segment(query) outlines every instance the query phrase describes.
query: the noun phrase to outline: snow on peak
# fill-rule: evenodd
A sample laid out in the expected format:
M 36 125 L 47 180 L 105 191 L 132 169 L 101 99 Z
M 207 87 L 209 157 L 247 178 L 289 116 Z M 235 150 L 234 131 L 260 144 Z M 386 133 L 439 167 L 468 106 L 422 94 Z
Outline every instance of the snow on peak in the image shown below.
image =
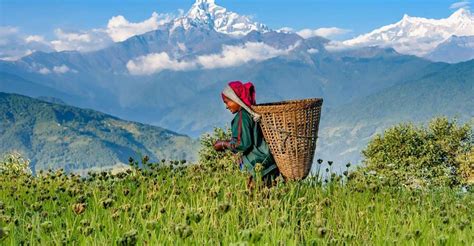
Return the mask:
M 452 19 L 457 18 L 457 19 L 462 18 L 472 18 L 472 14 L 471 13 L 468 9 L 462 8 L 460 8 L 451 15 L 448 19 Z
M 239 15 L 236 13 L 229 11 L 225 8 L 216 4 L 214 0 L 196 0 L 196 1 L 189 10 L 186 15 L 178 18 L 174 21 L 173 29 L 179 26 L 183 27 L 184 29 L 188 29 L 193 26 L 202 26 L 210 28 L 222 33 L 236 36 L 245 35 L 253 30 L 261 32 L 266 32 L 270 30 L 267 26 L 253 21 L 248 17 Z
M 373 46 L 392 47 L 400 53 L 422 56 L 430 52 L 434 49 L 441 43 L 445 41 L 454 35 L 459 36 L 469 36 L 474 35 L 474 17 L 468 9 L 461 8 L 447 18 L 441 19 L 429 19 L 421 17 L 412 17 L 405 14 L 399 22 L 376 29 L 371 32 L 343 42 L 347 46 Z

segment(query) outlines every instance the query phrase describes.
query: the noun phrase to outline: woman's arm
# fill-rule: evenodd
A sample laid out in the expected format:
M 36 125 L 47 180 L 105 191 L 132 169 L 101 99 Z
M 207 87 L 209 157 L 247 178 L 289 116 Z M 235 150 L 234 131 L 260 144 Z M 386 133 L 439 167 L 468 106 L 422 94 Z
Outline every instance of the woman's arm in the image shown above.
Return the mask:
M 244 152 L 249 149 L 252 145 L 252 138 L 251 134 L 253 127 L 253 120 L 246 111 L 240 110 L 236 115 L 232 123 L 232 136 L 231 140 L 220 140 L 216 141 L 213 147 L 217 151 L 224 151 L 225 149 L 229 149 L 235 153 L 240 152 Z

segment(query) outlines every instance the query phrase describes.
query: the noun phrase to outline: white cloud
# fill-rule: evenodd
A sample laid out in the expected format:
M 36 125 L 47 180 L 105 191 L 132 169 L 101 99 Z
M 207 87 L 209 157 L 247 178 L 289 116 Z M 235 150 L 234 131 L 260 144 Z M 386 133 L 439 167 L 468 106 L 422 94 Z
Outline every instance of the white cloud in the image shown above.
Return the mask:
M 284 50 L 277 49 L 263 43 L 248 42 L 242 46 L 223 46 L 223 51 L 219 54 L 215 54 L 199 56 L 197 58 L 199 64 L 205 69 L 210 69 L 228 67 L 236 66 L 245 63 L 252 61 L 260 61 L 287 54 L 291 50 L 295 48 L 299 43 Z
M 100 29 L 93 29 L 89 31 L 73 32 L 68 32 L 59 28 L 55 30 L 56 40 L 51 41 L 53 48 L 57 51 L 73 50 L 85 52 L 90 51 L 97 50 L 103 48 L 113 42 L 108 36 L 106 32 Z
M 48 68 L 36 63 L 34 63 L 33 65 L 32 63 L 32 68 L 37 72 L 44 75 L 52 73 L 58 74 L 73 73 L 77 73 L 77 70 L 72 69 L 68 67 L 68 66 L 64 64 L 59 66 L 53 66 L 52 70 Z
M 176 71 L 187 70 L 195 68 L 196 66 L 195 62 L 179 61 L 170 58 L 168 54 L 164 52 L 161 53 L 155 53 L 149 54 L 145 56 L 141 56 L 133 60 L 127 61 L 127 68 L 130 73 L 136 75 L 147 75 L 160 72 L 167 69 Z
M 319 52 L 319 50 L 315 48 L 311 48 L 306 51 L 311 54 L 315 54 Z
M 346 45 L 342 42 L 336 41 L 331 41 L 325 45 L 325 48 L 326 50 L 331 52 L 331 51 L 335 52 L 340 51 L 352 49 L 356 49 L 358 47 L 354 46 Z
M 181 61 L 170 58 L 168 54 L 164 53 L 154 53 L 131 60 L 127 63 L 127 68 L 130 73 L 136 75 L 147 75 L 160 72 L 164 70 L 182 71 L 196 69 L 200 68 L 205 69 L 211 69 L 237 66 L 252 61 L 260 61 L 287 54 L 301 43 L 298 42 L 286 49 L 277 49 L 263 43 L 248 42 L 243 45 L 237 46 L 223 46 L 221 53 L 216 54 L 204 55 L 198 56 L 192 60 L 186 61 Z
M 450 9 L 454 9 L 465 8 L 467 9 L 470 8 L 470 1 L 459 1 L 461 2 L 457 2 L 450 5 Z
M 37 35 L 30 35 L 25 38 L 25 41 L 28 43 L 36 42 L 41 43 L 47 43 L 47 41 L 45 40 L 43 36 Z
M 20 31 L 18 27 L 4 26 L 0 26 L 0 60 L 14 61 L 19 59 L 36 51 L 43 51 L 47 52 L 53 50 L 48 42 L 45 42 L 41 36 L 35 35 L 25 37 Z
M 37 71 L 41 74 L 47 74 L 51 73 L 51 70 L 45 67 L 42 68 Z
M 172 20 L 172 14 L 159 14 L 154 11 L 151 17 L 141 22 L 134 23 L 130 22 L 122 16 L 114 16 L 108 21 L 107 28 L 102 28 L 78 31 L 67 31 L 60 28 L 54 30 L 54 36 L 53 40 L 46 40 L 43 36 L 37 35 L 25 35 L 21 33 L 17 27 L 5 26 L 0 26 L 0 60 L 8 60 L 10 61 L 17 60 L 24 56 L 36 51 L 42 51 L 46 52 L 57 51 L 76 51 L 85 52 L 97 50 L 104 48 L 114 42 L 122 41 L 132 36 L 140 34 L 157 29 L 161 25 Z M 183 10 L 178 13 L 182 14 Z
M 290 33 L 294 32 L 294 29 L 290 27 L 283 27 L 275 31 L 285 33 Z
M 124 17 L 120 15 L 112 17 L 108 22 L 107 27 L 107 32 L 114 42 L 120 42 L 125 40 L 133 36 L 145 33 L 151 31 L 156 30 L 159 26 L 172 20 L 172 16 L 169 14 L 160 14 L 153 12 L 150 18 L 141 22 L 134 23 L 129 21 Z
M 72 70 L 67 66 L 63 64 L 64 65 L 59 66 L 55 66 L 53 67 L 53 71 L 58 74 L 63 74 L 68 72 L 72 72 L 76 71 L 77 72 L 76 70 Z
M 330 28 L 326 28 L 310 29 L 304 29 L 297 32 L 297 34 L 306 39 L 307 38 L 315 37 L 316 36 L 320 36 L 326 38 L 336 37 L 347 33 L 351 31 L 350 30 L 334 27 L 328 27 Z
M 115 42 L 123 41 L 130 37 L 154 30 L 173 19 L 173 14 L 161 14 L 153 12 L 151 17 L 141 22 L 134 23 L 129 21 L 124 17 L 120 15 L 110 18 L 106 28 L 100 28 L 88 30 L 64 30 L 60 28 L 54 30 L 54 36 L 53 40 L 46 40 L 43 36 L 37 35 L 25 35 L 21 33 L 17 27 L 4 26 L 0 26 L 0 60 L 17 60 L 24 56 L 36 51 L 43 51 L 47 52 L 58 51 L 74 51 L 87 52 L 101 49 Z M 178 10 L 178 15 L 183 15 L 184 10 Z

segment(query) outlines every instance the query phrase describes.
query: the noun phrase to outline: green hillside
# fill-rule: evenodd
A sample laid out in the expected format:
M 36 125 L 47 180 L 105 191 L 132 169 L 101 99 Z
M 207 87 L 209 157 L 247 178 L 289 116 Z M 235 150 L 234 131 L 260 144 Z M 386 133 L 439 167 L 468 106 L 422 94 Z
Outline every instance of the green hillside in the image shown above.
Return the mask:
M 180 160 L 184 159 L 194 161 L 198 146 L 197 142 L 189 137 L 158 127 L 122 120 L 118 118 L 92 110 L 51 103 L 16 94 L 0 93 L 0 154 L 12 151 L 18 151 L 31 160 L 33 170 L 63 168 L 67 171 L 84 171 L 90 168 L 99 168 L 119 166 L 127 163 L 130 156 L 137 158 L 141 155 L 148 155 L 151 160 L 172 159 Z
M 379 133 L 384 129 L 395 124 L 408 121 L 415 122 L 425 122 L 436 116 L 456 117 L 461 122 L 466 122 L 474 119 L 474 60 L 457 64 L 443 64 L 442 69 L 439 64 L 432 64 L 432 71 L 421 78 L 393 86 L 379 92 L 336 108 L 322 116 L 320 133 L 321 137 L 318 143 L 319 158 L 331 158 L 344 164 L 348 161 L 360 160 L 360 152 L 374 134 Z

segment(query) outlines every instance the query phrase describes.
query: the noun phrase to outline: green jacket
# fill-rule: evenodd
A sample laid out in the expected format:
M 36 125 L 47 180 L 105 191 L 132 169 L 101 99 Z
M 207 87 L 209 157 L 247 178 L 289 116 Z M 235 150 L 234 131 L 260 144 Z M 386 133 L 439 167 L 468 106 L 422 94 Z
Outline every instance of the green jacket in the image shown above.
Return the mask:
M 251 173 L 255 178 L 256 174 L 254 168 L 257 163 L 261 163 L 263 167 L 261 174 L 261 178 L 277 167 L 268 145 L 265 140 L 261 129 L 258 123 L 255 122 L 250 114 L 244 109 L 242 109 L 236 113 L 234 118 L 231 123 L 232 134 L 232 138 L 230 143 L 231 149 L 234 153 L 240 152 L 242 153 L 243 169 Z

